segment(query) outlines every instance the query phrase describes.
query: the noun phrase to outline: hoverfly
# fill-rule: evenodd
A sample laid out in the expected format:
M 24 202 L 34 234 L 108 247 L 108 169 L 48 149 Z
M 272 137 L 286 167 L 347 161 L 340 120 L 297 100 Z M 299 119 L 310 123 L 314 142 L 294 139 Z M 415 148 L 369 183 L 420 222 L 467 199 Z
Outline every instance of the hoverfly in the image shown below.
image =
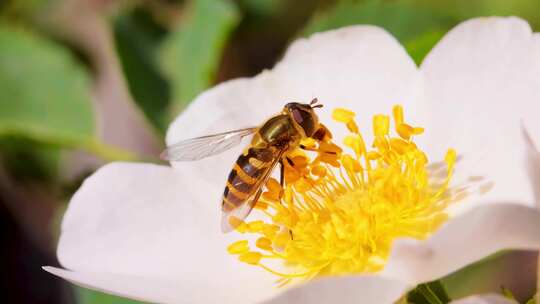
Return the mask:
M 222 200 L 222 220 L 221 227 L 223 232 L 229 232 L 235 229 L 249 214 L 260 197 L 264 186 L 267 182 L 277 164 L 281 164 L 281 175 L 280 179 L 283 187 L 284 169 L 283 162 L 288 153 L 301 146 L 300 140 L 310 137 L 319 141 L 330 136 L 328 130 L 319 122 L 314 110 L 323 106 L 314 98 L 309 104 L 288 102 L 280 113 L 270 118 L 260 126 L 247 128 L 184 140 L 169 147 L 160 155 L 163 159 L 173 161 L 192 161 L 202 159 L 225 151 L 241 143 L 242 139 L 250 135 L 254 135 L 250 143 L 244 151 L 237 159 L 228 177 Z

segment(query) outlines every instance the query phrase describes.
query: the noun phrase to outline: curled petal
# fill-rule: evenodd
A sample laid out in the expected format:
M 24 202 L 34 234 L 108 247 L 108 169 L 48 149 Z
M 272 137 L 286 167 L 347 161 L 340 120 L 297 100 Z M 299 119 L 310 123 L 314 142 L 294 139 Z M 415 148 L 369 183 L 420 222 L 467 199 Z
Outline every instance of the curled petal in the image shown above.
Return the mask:
M 170 280 L 164 280 L 157 278 L 153 278 L 97 272 L 99 273 L 74 271 L 53 267 L 42 267 L 47 272 L 63 278 L 79 286 L 118 296 L 141 301 L 149 301 L 157 303 L 178 303 L 182 300 L 189 300 L 191 294 L 185 294 L 180 298 L 178 294 L 178 288 L 174 282 Z
M 452 219 L 425 241 L 420 241 L 405 239 L 399 240 L 394 243 L 389 260 L 381 275 L 415 284 L 429 281 L 440 278 L 498 251 L 506 249 L 526 249 L 537 250 L 540 246 L 540 211 L 535 208 L 528 207 L 518 204 L 508 204 L 490 203 L 476 208 L 464 214 Z
M 540 152 L 534 142 L 528 130 L 524 126 L 523 130 L 523 135 L 526 141 L 527 159 L 526 158 L 529 179 L 534 192 L 534 195 L 536 203 L 536 207 L 540 209 Z
M 399 281 L 373 276 L 352 276 L 350 277 L 335 277 L 320 279 L 305 285 L 291 289 L 279 296 L 265 303 L 266 304 L 291 303 L 300 304 L 308 304 L 312 303 L 325 304 L 339 303 L 342 304 L 355 304 L 359 303 L 368 304 L 387 304 L 394 303 L 404 295 L 411 286 L 405 283 Z
M 451 304 L 515 304 L 519 303 L 517 301 L 506 298 L 500 295 L 494 294 L 487 294 L 485 295 L 476 295 L 457 300 L 451 302 Z

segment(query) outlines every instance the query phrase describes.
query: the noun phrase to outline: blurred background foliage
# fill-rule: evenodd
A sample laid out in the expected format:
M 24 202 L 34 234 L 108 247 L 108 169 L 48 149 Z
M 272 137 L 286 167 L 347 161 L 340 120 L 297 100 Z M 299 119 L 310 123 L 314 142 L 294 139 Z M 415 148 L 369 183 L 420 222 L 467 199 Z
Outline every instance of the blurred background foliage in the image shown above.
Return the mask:
M 40 265 L 57 265 L 54 252 L 59 229 L 59 219 L 70 197 L 83 179 L 104 163 L 116 160 L 159 161 L 156 156 L 162 148 L 167 125 L 198 94 L 208 87 L 232 78 L 254 75 L 274 65 L 292 40 L 317 32 L 354 24 L 374 24 L 385 28 L 401 42 L 417 64 L 450 28 L 467 18 L 491 15 L 516 15 L 526 19 L 537 32 L 540 28 L 540 1 L 532 0 L 272 0 L 1 0 L 0 5 L 0 228 L 3 297 L 10 303 L 136 303 L 82 289 L 77 289 L 41 271 Z M 527 274 L 527 268 L 535 269 L 536 253 L 506 251 L 450 276 L 442 281 L 451 297 L 463 296 L 473 291 L 496 291 L 502 285 L 511 289 L 519 299 L 529 297 L 534 287 L 534 274 Z M 516 283 L 528 275 L 531 285 Z

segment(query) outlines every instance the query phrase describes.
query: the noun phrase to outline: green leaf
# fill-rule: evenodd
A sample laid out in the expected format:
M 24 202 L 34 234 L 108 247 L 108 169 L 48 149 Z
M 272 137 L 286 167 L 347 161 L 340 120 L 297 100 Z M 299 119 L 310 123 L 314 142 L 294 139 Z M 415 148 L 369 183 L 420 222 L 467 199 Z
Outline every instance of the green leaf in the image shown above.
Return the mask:
M 451 298 L 463 298 L 475 294 L 500 293 L 502 285 L 509 290 L 516 292 L 515 295 L 518 299 L 523 302 L 534 294 L 534 286 L 535 268 L 530 265 L 536 265 L 537 257 L 537 253 L 530 251 L 519 251 L 508 250 L 498 252 L 459 270 L 441 279 L 442 284 L 444 285 Z
M 62 47 L 27 31 L 10 29 L 4 26 L 0 30 L 0 137 L 9 134 L 18 134 L 45 141 L 59 144 L 88 141 L 93 138 L 94 131 L 93 114 L 90 101 L 89 79 L 85 70 L 76 62 L 68 51 Z
M 460 21 L 479 16 L 518 16 L 527 20 L 536 32 L 540 29 L 540 1 L 536 0 L 477 0 L 473 1 L 467 0 L 444 0 L 440 1 L 426 0 L 415 0 L 414 2 L 419 6 L 425 7 L 450 14 Z
M 8 137 L 0 137 L 0 156 L 7 170 L 14 179 L 18 182 L 36 182 L 34 181 L 47 182 L 53 181 L 57 178 L 58 168 L 60 161 L 60 153 L 57 147 L 45 144 L 41 144 L 21 137 Z
M 161 60 L 161 67 L 171 82 L 172 88 L 172 114 L 176 113 L 188 104 L 194 97 L 212 84 L 221 58 L 221 54 L 228 37 L 239 21 L 239 15 L 232 1 L 218 0 L 193 0 L 181 22 L 178 26 L 166 39 L 162 47 Z
M 314 17 L 303 31 L 304 36 L 312 33 L 329 30 L 351 25 L 367 24 L 380 26 L 388 31 L 402 43 L 416 63 L 420 64 L 424 57 L 448 30 L 457 23 L 457 19 L 442 11 L 430 7 L 418 5 L 416 1 L 400 0 L 395 1 L 375 0 L 358 1 L 352 0 L 343 0 L 331 9 Z
M 514 300 L 516 299 L 512 291 L 509 289 L 503 286 L 501 286 L 501 292 L 504 297 L 508 299 Z
M 283 0 L 239 0 L 238 2 L 242 7 L 243 9 L 256 16 L 262 18 L 268 17 L 276 14 L 283 4 Z
M 148 12 L 141 9 L 135 9 L 117 18 L 114 23 L 115 34 L 117 50 L 128 85 L 130 91 L 135 100 L 149 119 L 159 130 L 164 131 L 167 123 L 166 118 L 166 111 L 169 104 L 170 94 L 170 90 L 169 86 L 158 67 L 157 56 L 157 47 L 159 43 L 164 35 L 164 31 L 155 24 Z
M 449 303 L 451 300 L 448 295 L 444 287 L 440 281 L 434 281 L 426 283 L 419 285 L 407 295 L 407 299 L 408 303 L 421 304 L 442 304 Z
M 336 6 L 322 14 L 318 14 L 311 20 L 303 32 L 305 36 L 315 32 L 319 32 L 355 24 L 368 24 L 381 26 L 390 32 L 402 43 L 415 38 L 429 30 L 440 29 L 442 30 L 450 28 L 456 21 L 448 15 L 441 12 L 415 5 L 412 1 L 407 1 L 401 0 L 395 1 L 373 0 L 360 1 L 350 0 L 341 0 Z
M 78 303 L 83 304 L 140 304 L 145 302 L 135 301 L 102 293 L 88 289 L 82 288 L 77 288 Z
M 18 136 L 59 147 L 81 148 L 107 159 L 134 159 L 131 153 L 107 146 L 97 140 L 94 134 L 94 115 L 91 104 L 89 76 L 83 66 L 79 64 L 67 49 L 30 31 L 12 28 L 4 24 L 0 25 L 0 137 Z
M 500 0 L 480 0 L 476 1 L 462 0 L 442 0 L 438 1 L 426 0 L 339 0 L 333 8 L 315 16 L 303 31 L 304 35 L 356 24 L 372 24 L 384 28 L 397 38 L 406 48 L 416 63 L 420 64 L 425 56 L 447 31 L 460 22 L 473 17 L 497 15 L 515 15 L 526 19 L 536 31 L 540 28 L 540 0 L 518 0 L 514 1 Z
M 0 1 L 0 18 L 15 21 L 32 21 L 37 18 L 53 6 L 57 0 L 10 0 L 6 1 Z
M 537 303 L 536 298 L 539 296 L 537 295 L 527 301 L 526 304 L 535 304 Z

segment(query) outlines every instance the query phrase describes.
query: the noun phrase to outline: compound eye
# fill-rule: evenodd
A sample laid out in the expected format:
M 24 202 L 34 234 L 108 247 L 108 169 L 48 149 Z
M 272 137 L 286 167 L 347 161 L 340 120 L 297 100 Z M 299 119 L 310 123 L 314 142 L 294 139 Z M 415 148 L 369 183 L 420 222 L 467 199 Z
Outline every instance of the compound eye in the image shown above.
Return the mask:
M 302 111 L 298 109 L 293 109 L 291 112 L 293 117 L 295 121 L 296 122 L 301 125 L 304 120 L 304 118 L 302 114 L 303 111 Z
M 300 109 L 292 109 L 291 113 L 295 122 L 303 128 L 306 134 L 306 136 L 311 136 L 314 132 L 314 128 L 315 128 L 312 114 L 310 112 Z

